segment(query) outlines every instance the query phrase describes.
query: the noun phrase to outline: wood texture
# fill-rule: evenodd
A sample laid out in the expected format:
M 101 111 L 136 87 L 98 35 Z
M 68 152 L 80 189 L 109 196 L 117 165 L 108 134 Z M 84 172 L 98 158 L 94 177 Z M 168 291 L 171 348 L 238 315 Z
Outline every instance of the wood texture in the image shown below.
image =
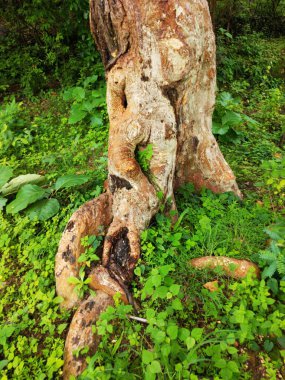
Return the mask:
M 110 125 L 108 156 L 108 191 L 97 199 L 82 206 L 71 218 L 62 237 L 56 259 L 56 273 L 57 293 L 64 298 L 63 307 L 70 308 L 80 305 L 72 321 L 66 344 L 64 378 L 79 374 L 86 366 L 85 358 L 75 358 L 73 351 L 88 345 L 92 353 L 97 348 L 98 340 L 90 331 L 91 322 L 112 302 L 112 295 L 119 290 L 125 303 L 130 300 L 129 285 L 133 276 L 133 271 L 140 255 L 140 234 L 149 224 L 161 205 L 170 204 L 170 208 L 175 209 L 174 189 L 191 181 L 197 188 L 206 187 L 216 192 L 233 191 L 236 195 L 241 196 L 232 171 L 226 162 L 211 131 L 211 122 L 215 99 L 216 72 L 215 57 L 215 42 L 207 0 L 90 0 L 90 27 L 106 70 L 107 88 L 107 103 Z M 103 251 L 102 264 L 90 273 L 91 287 L 98 290 L 97 295 L 93 300 L 80 301 L 74 291 L 74 285 L 67 283 L 70 276 L 78 277 L 79 267 L 77 260 L 82 251 L 81 237 L 102 233 L 102 229 L 106 234 Z M 136 151 L 145 149 L 151 143 L 153 152 L 147 173 L 143 171 L 136 158 Z

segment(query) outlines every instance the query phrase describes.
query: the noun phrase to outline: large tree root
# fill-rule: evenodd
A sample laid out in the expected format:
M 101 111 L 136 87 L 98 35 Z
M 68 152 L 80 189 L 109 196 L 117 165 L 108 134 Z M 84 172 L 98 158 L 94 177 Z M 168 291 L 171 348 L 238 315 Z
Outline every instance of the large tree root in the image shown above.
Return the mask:
M 79 376 L 86 367 L 86 356 L 91 356 L 96 352 L 100 339 L 98 335 L 92 332 L 92 326 L 94 326 L 99 318 L 101 313 L 107 309 L 107 307 L 113 305 L 114 303 L 112 296 L 101 291 L 97 291 L 95 296 L 90 296 L 87 300 L 83 301 L 73 317 L 66 340 L 64 358 L 64 368 L 63 377 L 67 380 L 72 376 Z M 83 355 L 80 351 L 86 347 L 89 348 L 87 355 Z
M 192 266 L 198 269 L 210 269 L 221 268 L 228 276 L 233 278 L 238 279 L 246 277 L 250 273 L 255 277 L 260 278 L 260 270 L 257 265 L 253 263 L 248 260 L 243 260 L 231 258 L 223 256 L 216 257 L 214 256 L 204 256 L 206 257 L 196 258 L 191 260 L 190 263 Z
M 92 327 L 96 322 L 101 314 L 108 306 L 113 304 L 113 295 L 120 292 L 123 302 L 128 303 L 131 299 L 128 286 L 132 276 L 132 271 L 127 272 L 122 279 L 129 252 L 125 250 L 125 241 L 128 234 L 125 230 L 116 237 L 112 236 L 113 247 L 110 259 L 106 261 L 105 266 L 100 265 L 92 269 L 88 276 L 90 280 L 89 287 L 96 291 L 96 295 L 90 297 L 86 300 L 81 300 L 75 290 L 75 285 L 68 282 L 69 277 L 79 277 L 80 266 L 78 259 L 85 249 L 81 244 L 81 239 L 86 236 L 104 234 L 112 222 L 112 195 L 108 192 L 87 203 L 72 215 L 63 234 L 56 257 L 56 264 L 55 269 L 57 294 L 63 298 L 62 307 L 69 309 L 79 306 L 72 320 L 66 340 L 64 358 L 64 379 L 69 379 L 71 375 L 78 376 L 86 366 L 85 356 L 80 354 L 81 349 L 89 347 L 88 355 L 95 352 L 99 342 L 99 337 L 92 332 Z M 132 261 L 133 267 L 136 262 Z
M 56 257 L 55 269 L 56 285 L 57 294 L 63 298 L 62 307 L 68 308 L 68 309 L 78 305 L 80 301 L 76 292 L 74 291 L 75 285 L 68 282 L 69 277 L 79 277 L 79 273 L 80 265 L 77 261 L 79 257 L 85 250 L 81 243 L 81 239 L 90 235 L 101 235 L 105 233 L 112 220 L 112 196 L 108 192 L 101 195 L 96 199 L 86 203 L 72 215 L 66 227 L 61 239 Z

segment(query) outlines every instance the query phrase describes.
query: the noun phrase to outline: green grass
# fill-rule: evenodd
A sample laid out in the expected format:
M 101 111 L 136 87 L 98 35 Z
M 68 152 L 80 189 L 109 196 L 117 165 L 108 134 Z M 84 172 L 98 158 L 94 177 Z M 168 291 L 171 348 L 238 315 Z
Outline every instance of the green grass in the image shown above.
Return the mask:
M 234 171 L 245 197 L 241 202 L 231 194 L 216 195 L 206 190 L 196 193 L 190 185 L 180 189 L 176 195 L 179 214 L 178 222 L 174 225 L 160 212 L 141 236 L 142 256 L 134 274 L 133 291 L 140 306 L 139 316 L 146 319 L 149 324 L 141 324 L 125 316 L 134 313 L 130 306 L 119 305 L 108 310 L 96 327 L 103 340 L 96 355 L 88 359 L 89 365 L 81 379 L 253 379 L 275 379 L 279 375 L 284 376 L 285 339 L 284 280 L 278 272 L 259 281 L 248 278 L 239 283 L 217 271 L 197 271 L 188 264 L 191 258 L 209 255 L 251 259 L 265 269 L 268 263 L 260 259 L 259 253 L 271 249 L 264 229 L 284 216 L 284 148 L 282 144 L 284 132 L 284 100 L 282 83 L 274 77 L 269 76 L 248 90 L 242 77 L 226 90 L 242 100 L 234 111 L 252 117 L 258 124 L 249 126 L 245 123 L 231 126 L 240 132 L 241 139 L 239 143 L 230 140 L 232 135 L 218 137 L 221 147 Z M 105 90 L 101 72 L 97 71 L 97 77 L 70 89 L 48 92 L 32 100 L 22 99 L 21 105 L 7 97 L 0 107 L 1 133 L 0 165 L 12 167 L 15 175 L 34 173 L 46 175 L 45 187 L 52 186 L 59 177 L 68 174 L 81 174 L 89 176 L 89 181 L 80 186 L 65 189 L 55 192 L 61 208 L 53 218 L 42 222 L 28 219 L 25 210 L 12 216 L 3 209 L 0 213 L 0 379 L 58 379 L 62 374 L 64 343 L 72 313 L 64 313 L 59 308 L 60 299 L 55 295 L 54 258 L 62 232 L 71 214 L 83 203 L 99 194 L 107 174 L 107 145 L 108 121 L 104 102 Z M 212 280 L 218 280 L 218 292 L 210 293 L 203 285 Z M 284 239 L 271 237 L 283 255 Z

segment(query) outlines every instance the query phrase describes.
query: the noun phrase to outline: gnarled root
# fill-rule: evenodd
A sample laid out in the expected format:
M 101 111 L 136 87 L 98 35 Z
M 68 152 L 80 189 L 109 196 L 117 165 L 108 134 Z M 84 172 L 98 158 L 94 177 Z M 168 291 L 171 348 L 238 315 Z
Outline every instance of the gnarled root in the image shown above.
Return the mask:
M 210 256 L 206 256 L 199 258 L 193 259 L 189 262 L 192 266 L 198 269 L 214 269 L 218 267 L 222 268 L 228 276 L 232 277 L 237 279 L 246 277 L 251 272 L 255 277 L 260 278 L 260 271 L 257 265 L 247 260 L 242 260 L 230 258 L 223 256 L 218 257 Z
M 120 293 L 123 302 L 127 303 L 133 300 L 127 286 L 131 281 L 135 265 L 139 257 L 139 235 L 136 229 L 112 223 L 113 215 L 112 208 L 113 198 L 110 191 L 85 204 L 72 215 L 63 234 L 56 257 L 56 264 L 55 269 L 57 294 L 64 298 L 61 306 L 68 309 L 79 306 L 72 320 L 66 340 L 64 358 L 64 379 L 80 375 L 86 366 L 85 356 L 80 354 L 80 350 L 89 347 L 88 355 L 94 354 L 98 346 L 100 339 L 98 335 L 92 333 L 92 327 L 101 314 L 109 305 L 113 305 L 113 295 Z M 100 265 L 92 269 L 89 275 L 90 282 L 89 287 L 96 291 L 96 295 L 90 297 L 85 301 L 80 300 L 74 289 L 75 285 L 68 282 L 69 277 L 79 277 L 80 266 L 78 259 L 85 249 L 81 244 L 81 239 L 86 236 L 103 234 L 108 231 L 105 242 L 103 262 L 105 266 Z
M 117 293 L 120 293 L 122 301 L 127 304 L 128 302 L 128 297 L 126 293 L 116 280 L 111 277 L 109 272 L 106 268 L 101 265 L 100 265 L 95 268 L 94 268 L 89 276 L 91 280 L 90 284 L 89 282 L 89 287 L 94 290 L 100 290 L 104 292 L 112 297 Z
M 92 356 L 95 352 L 101 339 L 97 334 L 92 332 L 92 325 L 95 325 L 101 313 L 105 311 L 108 306 L 112 306 L 114 303 L 112 296 L 102 291 L 97 291 L 95 296 L 90 296 L 87 300 L 83 301 L 73 317 L 66 340 L 64 356 L 64 369 L 63 376 L 64 380 L 69 380 L 71 376 L 79 376 L 86 367 L 86 357 L 80 353 L 80 350 L 89 347 L 87 355 Z
M 91 235 L 98 235 L 104 233 L 112 221 L 112 195 L 108 192 L 101 195 L 97 198 L 88 202 L 79 208 L 71 217 L 66 227 L 61 239 L 56 257 L 55 271 L 56 283 L 56 289 L 58 296 L 65 298 L 61 305 L 61 306 L 69 309 L 79 304 L 80 300 L 74 290 L 75 285 L 69 283 L 68 280 L 71 277 L 78 277 L 80 266 L 77 261 L 80 255 L 84 252 L 84 248 L 81 244 L 81 239 L 86 236 Z

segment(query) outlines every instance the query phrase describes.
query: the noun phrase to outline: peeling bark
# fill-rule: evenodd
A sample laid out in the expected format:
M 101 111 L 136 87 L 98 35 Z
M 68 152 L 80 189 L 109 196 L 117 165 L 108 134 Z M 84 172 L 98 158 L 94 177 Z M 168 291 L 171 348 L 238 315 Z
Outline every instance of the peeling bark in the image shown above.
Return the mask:
M 80 239 L 89 234 L 106 233 L 103 251 L 102 264 L 90 273 L 90 287 L 98 290 L 97 298 L 110 305 L 113 294 L 119 290 L 125 303 L 131 300 L 128 288 L 140 253 L 140 234 L 147 226 L 161 205 L 170 200 L 171 208 L 175 210 L 174 189 L 188 182 L 194 183 L 197 189 L 206 187 L 216 192 L 233 191 L 236 195 L 241 196 L 233 174 L 225 160 L 211 131 L 211 121 L 215 98 L 216 69 L 215 64 L 215 43 L 208 6 L 206 0 L 90 0 L 90 24 L 92 33 L 106 69 L 107 87 L 107 103 L 110 125 L 108 156 L 108 189 L 107 193 L 81 207 L 72 217 L 62 237 L 56 259 L 56 273 L 57 291 L 64 299 L 62 306 L 68 308 L 79 305 L 80 301 L 74 292 L 74 286 L 66 282 L 70 276 L 78 276 L 79 268 L 77 260 L 82 250 Z M 78 362 L 72 355 L 72 350 L 87 345 L 96 347 L 96 340 L 80 321 L 86 301 L 84 301 L 76 312 L 70 328 L 65 351 L 65 374 L 80 373 L 84 367 L 84 360 Z M 135 156 L 135 151 L 146 148 L 148 144 L 152 145 L 153 154 L 147 174 L 143 172 Z M 81 330 L 83 339 L 71 341 Z M 90 316 L 97 316 L 99 308 L 90 310 Z

